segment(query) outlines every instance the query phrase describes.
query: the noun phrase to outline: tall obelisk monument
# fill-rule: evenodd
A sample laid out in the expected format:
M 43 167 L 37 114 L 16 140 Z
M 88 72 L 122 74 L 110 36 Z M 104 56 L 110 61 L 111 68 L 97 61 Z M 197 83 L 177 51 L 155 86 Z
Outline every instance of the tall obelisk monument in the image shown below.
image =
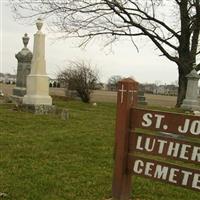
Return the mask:
M 36 23 L 37 28 L 38 30 L 36 34 L 34 34 L 33 58 L 31 64 L 31 71 L 29 75 L 27 77 L 27 92 L 23 99 L 23 104 L 34 105 L 52 105 L 52 99 L 49 95 L 49 79 L 46 73 L 45 51 L 45 35 L 41 30 L 43 25 L 43 21 L 39 18 Z

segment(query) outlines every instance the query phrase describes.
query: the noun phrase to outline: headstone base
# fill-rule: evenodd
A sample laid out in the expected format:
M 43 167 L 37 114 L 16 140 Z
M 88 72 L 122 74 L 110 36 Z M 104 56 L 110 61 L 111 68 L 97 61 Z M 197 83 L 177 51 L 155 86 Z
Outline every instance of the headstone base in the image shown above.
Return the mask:
M 52 104 L 52 98 L 49 96 L 33 95 L 25 95 L 23 99 L 23 104 L 32 105 L 41 106 L 39 105 L 44 105 L 51 106 Z
M 61 119 L 65 120 L 69 118 L 69 113 L 67 109 L 59 108 L 54 105 L 33 105 L 23 104 L 21 105 L 20 106 L 20 110 L 21 110 L 25 112 L 30 112 L 36 114 L 52 114 L 60 116 Z
M 183 105 L 182 103 L 181 107 L 183 110 L 192 111 L 200 111 L 200 106 L 198 101 L 196 100 L 185 99 L 184 101 L 183 99 Z
M 16 96 L 23 97 L 26 93 L 26 88 L 20 87 L 15 87 L 13 90 L 13 95 Z
M 51 105 L 40 105 L 26 104 L 22 104 L 20 107 L 22 111 L 26 111 L 36 114 L 47 114 L 54 113 L 56 107 Z

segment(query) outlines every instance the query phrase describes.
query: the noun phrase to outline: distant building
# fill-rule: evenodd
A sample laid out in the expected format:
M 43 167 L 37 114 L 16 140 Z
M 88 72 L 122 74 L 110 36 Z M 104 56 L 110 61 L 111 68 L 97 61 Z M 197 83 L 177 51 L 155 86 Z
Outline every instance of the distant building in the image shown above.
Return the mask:
M 164 95 L 177 96 L 178 92 L 178 86 L 172 84 L 168 85 L 164 85 L 148 84 L 141 84 L 140 86 L 140 90 L 145 91 L 143 92 L 153 94 L 160 95 Z
M 140 88 L 142 88 L 140 89 L 146 93 L 148 93 L 153 94 L 157 86 L 155 85 L 157 84 L 141 84 Z
M 164 95 L 168 93 L 168 91 L 166 87 L 166 85 L 158 85 L 160 86 L 156 86 L 154 89 L 153 94 L 155 94 Z
M 178 87 L 174 85 L 161 85 L 157 86 L 154 90 L 153 94 L 163 95 L 176 96 L 177 96 L 178 92 Z
M 166 85 L 168 91 L 166 92 L 168 92 L 167 95 L 173 96 L 177 96 L 178 94 L 178 86 L 172 84 L 170 85 Z

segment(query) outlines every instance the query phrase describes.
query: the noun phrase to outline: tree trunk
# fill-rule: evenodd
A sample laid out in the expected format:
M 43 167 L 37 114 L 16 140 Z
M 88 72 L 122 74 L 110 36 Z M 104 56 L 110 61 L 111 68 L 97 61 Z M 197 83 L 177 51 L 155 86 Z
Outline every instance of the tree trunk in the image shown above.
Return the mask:
M 184 99 L 185 99 L 187 87 L 187 78 L 185 77 L 186 75 L 180 72 L 182 70 L 179 70 L 179 79 L 178 83 L 179 83 L 178 93 L 176 107 L 180 107 Z
M 178 65 L 179 77 L 178 84 L 179 82 L 178 95 L 177 100 L 176 107 L 180 107 L 182 103 L 186 96 L 187 84 L 187 80 L 186 76 L 190 73 L 193 68 L 192 65 L 193 67 L 191 60 L 189 56 L 188 57 L 184 55 L 185 56 L 183 60 L 182 58 L 181 61 Z
M 184 99 L 185 99 L 187 86 L 187 80 L 186 75 L 191 71 L 190 68 L 192 66 L 192 62 L 190 52 L 190 38 L 191 34 L 190 29 L 190 19 L 188 13 L 188 0 L 182 0 L 184 1 L 180 1 L 180 8 L 181 26 L 181 30 L 180 41 L 179 39 L 180 45 L 178 50 L 179 56 L 179 62 L 177 63 L 178 67 L 179 75 L 179 85 L 177 101 L 176 107 L 180 107 Z

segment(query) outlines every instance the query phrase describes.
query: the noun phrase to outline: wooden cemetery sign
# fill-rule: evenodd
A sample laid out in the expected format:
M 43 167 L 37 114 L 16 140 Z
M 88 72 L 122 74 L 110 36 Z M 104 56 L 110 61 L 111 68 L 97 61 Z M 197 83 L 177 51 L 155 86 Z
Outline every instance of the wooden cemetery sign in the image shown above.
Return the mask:
M 200 192 L 200 169 L 192 169 L 183 165 L 160 161 L 157 160 L 158 157 L 163 158 L 191 163 L 195 164 L 196 166 L 200 164 L 200 143 L 189 142 L 188 138 L 200 138 L 200 117 L 196 116 L 148 110 L 144 109 L 136 108 L 137 102 L 137 97 L 138 83 L 130 79 L 124 79 L 118 83 L 117 110 L 116 126 L 115 139 L 115 152 L 114 157 L 115 161 L 112 190 L 112 198 L 115 200 L 130 200 L 131 184 L 131 179 L 132 175 L 138 175 L 149 179 L 153 179 L 194 190 Z M 149 155 L 156 157 L 155 159 L 148 159 Z

